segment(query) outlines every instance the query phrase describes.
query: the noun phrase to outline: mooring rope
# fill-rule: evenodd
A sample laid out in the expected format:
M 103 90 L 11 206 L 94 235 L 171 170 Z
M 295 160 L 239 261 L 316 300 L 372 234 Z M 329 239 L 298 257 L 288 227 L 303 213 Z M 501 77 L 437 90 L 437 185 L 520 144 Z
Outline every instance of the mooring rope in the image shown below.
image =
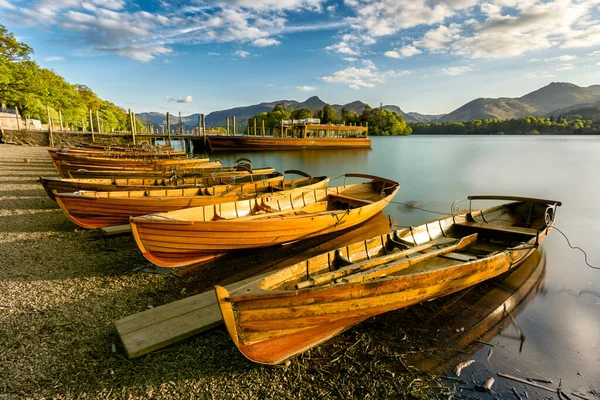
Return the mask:
M 594 266 L 592 265 L 587 261 L 588 257 L 587 253 L 580 247 L 576 246 L 573 246 L 570 241 L 566 234 L 564 233 L 559 229 L 555 226 L 551 227 L 559 232 L 565 239 L 569 247 L 572 249 L 581 251 L 584 255 L 584 261 L 587 266 L 593 269 L 600 270 L 600 267 Z
M 406 206 L 406 207 L 420 210 L 422 211 L 440 215 L 450 215 L 452 214 L 445 212 L 447 213 L 442 212 L 434 211 L 422 208 L 423 207 L 414 206 L 407 203 L 400 202 L 394 201 L 388 201 L 384 199 L 383 200 L 389 203 Z

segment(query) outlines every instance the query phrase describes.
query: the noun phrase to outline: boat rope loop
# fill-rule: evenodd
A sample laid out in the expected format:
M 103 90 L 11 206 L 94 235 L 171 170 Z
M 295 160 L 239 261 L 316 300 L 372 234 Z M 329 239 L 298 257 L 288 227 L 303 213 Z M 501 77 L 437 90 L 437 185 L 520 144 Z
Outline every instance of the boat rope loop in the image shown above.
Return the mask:
M 566 234 L 564 233 L 559 229 L 555 226 L 551 227 L 560 233 L 565 239 L 569 247 L 572 249 L 581 251 L 584 255 L 584 261 L 587 266 L 593 269 L 600 270 L 600 267 L 594 266 L 589 263 L 587 259 L 588 259 L 588 255 L 587 254 L 582 248 L 577 246 L 573 246 L 570 241 Z

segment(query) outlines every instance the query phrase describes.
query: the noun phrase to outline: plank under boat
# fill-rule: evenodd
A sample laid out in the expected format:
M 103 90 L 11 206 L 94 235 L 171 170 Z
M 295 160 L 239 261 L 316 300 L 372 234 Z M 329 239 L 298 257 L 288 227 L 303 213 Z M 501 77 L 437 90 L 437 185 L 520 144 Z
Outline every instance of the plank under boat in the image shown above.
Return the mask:
M 328 186 L 329 180 L 327 176 L 311 177 L 299 171 L 293 171 L 302 175 L 300 178 L 283 180 L 283 175 L 276 173 L 269 179 L 263 179 L 248 183 L 220 185 L 208 187 L 180 189 L 170 188 L 141 191 L 96 192 L 84 191 L 72 193 L 58 193 L 54 190 L 53 194 L 59 206 L 67 218 L 82 228 L 95 229 L 124 224 L 128 223 L 130 217 L 178 210 L 186 208 L 204 206 L 256 198 L 276 194 L 280 196 L 296 196 L 296 192 L 322 189 Z
M 323 342 L 369 317 L 450 294 L 501 274 L 523 263 L 536 249 L 550 231 L 554 223 L 558 201 L 506 196 L 470 196 L 470 201 L 489 200 L 507 200 L 512 202 L 479 211 L 470 211 L 441 218 L 422 225 L 395 231 L 363 241 L 305 260 L 230 292 L 219 286 L 215 288 L 225 323 L 234 343 L 247 358 L 258 363 L 278 364 Z
M 144 256 L 154 264 L 165 267 L 178 267 L 202 261 L 207 255 L 234 250 L 273 246 L 288 243 L 353 227 L 369 219 L 383 209 L 392 199 L 399 189 L 399 183 L 383 178 L 361 174 L 345 174 L 346 178 L 361 178 L 369 181 L 310 191 L 298 190 L 292 195 L 274 195 L 261 198 L 194 208 L 131 218 L 132 231 L 137 244 Z

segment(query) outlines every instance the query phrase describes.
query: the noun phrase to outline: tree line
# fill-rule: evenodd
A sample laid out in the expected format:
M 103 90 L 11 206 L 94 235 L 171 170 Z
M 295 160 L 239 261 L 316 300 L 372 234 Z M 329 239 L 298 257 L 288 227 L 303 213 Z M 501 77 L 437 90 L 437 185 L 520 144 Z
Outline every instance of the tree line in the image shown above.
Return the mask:
M 337 110 L 328 104 L 314 112 L 307 108 L 295 109 L 290 108 L 286 109 L 283 104 L 277 104 L 271 111 L 258 114 L 248 120 L 248 126 L 252 125 L 255 118 L 258 126 L 262 126 L 263 120 L 266 129 L 272 132 L 279 129 L 282 120 L 296 119 L 317 118 L 324 124 L 368 125 L 370 135 L 394 136 L 399 135 L 410 135 L 412 131 L 411 127 L 407 125 L 406 121 L 397 113 L 381 109 L 374 109 L 367 105 L 364 110 L 360 115 L 354 111 L 342 108 L 339 114 Z
M 413 134 L 466 135 L 470 134 L 487 135 L 498 135 L 508 134 L 513 135 L 530 134 L 600 134 L 600 120 L 558 117 L 542 118 L 531 116 L 523 118 L 502 120 L 484 118 L 479 120 L 473 120 L 461 122 L 445 122 L 411 123 Z
M 28 45 L 17 40 L 13 34 L 0 24 L 0 101 L 8 107 L 18 109 L 20 115 L 38 119 L 45 123 L 49 122 L 46 106 L 50 108 L 50 114 L 53 119 L 58 118 L 59 109 L 66 124 L 78 129 L 87 124 L 90 110 L 99 112 L 100 119 L 106 130 L 128 130 L 130 124 L 127 114 L 123 109 L 107 101 L 100 99 L 91 89 L 84 85 L 70 84 L 62 77 L 51 70 L 42 68 L 30 58 L 34 50 Z

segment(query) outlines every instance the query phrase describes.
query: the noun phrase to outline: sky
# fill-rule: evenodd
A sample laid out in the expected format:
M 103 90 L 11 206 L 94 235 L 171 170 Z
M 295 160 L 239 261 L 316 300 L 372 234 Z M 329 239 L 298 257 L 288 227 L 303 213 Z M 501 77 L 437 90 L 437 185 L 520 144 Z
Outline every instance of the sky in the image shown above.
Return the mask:
M 206 113 L 229 108 L 285 99 L 303 101 L 314 95 L 331 104 L 344 104 L 359 99 L 373 106 L 396 105 L 406 112 L 414 111 L 425 114 L 447 113 L 478 97 L 519 97 L 553 82 L 570 82 L 580 86 L 600 84 L 600 0 L 239 0 L 206 1 L 200 0 L 0 0 L 0 23 L 35 50 L 32 58 L 41 66 L 54 70 L 69 82 L 87 85 L 102 98 L 137 112 Z

